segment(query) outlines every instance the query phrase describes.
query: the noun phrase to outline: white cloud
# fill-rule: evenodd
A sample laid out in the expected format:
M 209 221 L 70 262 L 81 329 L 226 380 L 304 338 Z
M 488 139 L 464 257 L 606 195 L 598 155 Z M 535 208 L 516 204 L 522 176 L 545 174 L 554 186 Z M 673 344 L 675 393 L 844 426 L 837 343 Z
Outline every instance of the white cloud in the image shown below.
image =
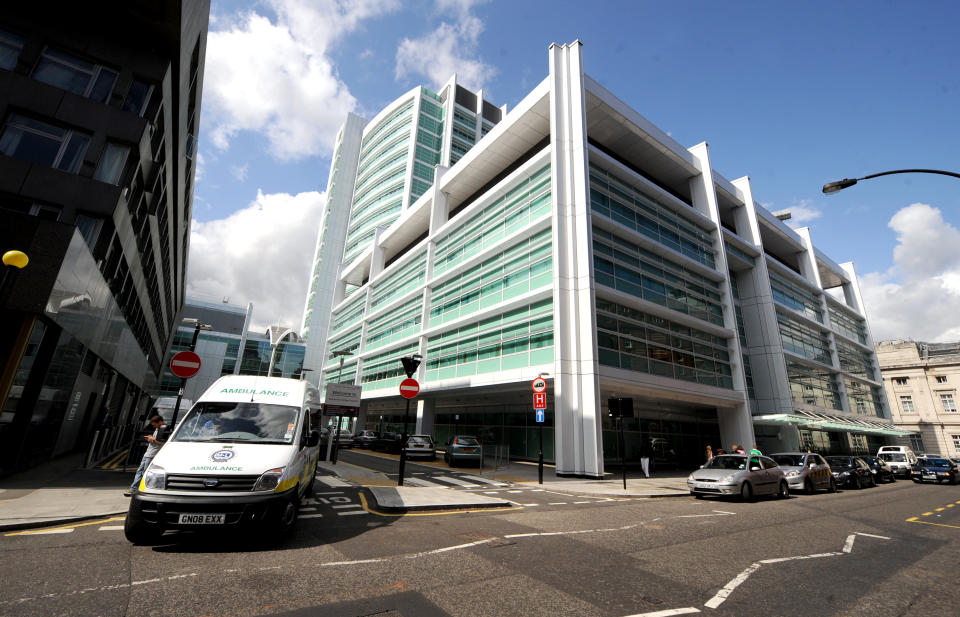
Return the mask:
M 248 178 L 249 164 L 245 164 L 241 166 L 230 166 L 230 172 L 238 181 L 243 182 Z
M 427 76 L 434 88 L 439 88 L 452 74 L 457 73 L 458 82 L 470 89 L 478 89 L 496 74 L 496 69 L 476 57 L 479 37 L 484 29 L 483 21 L 471 13 L 473 6 L 482 3 L 471 0 L 438 0 L 436 4 L 438 13 L 453 17 L 454 23 L 443 22 L 434 31 L 415 39 L 404 38 L 399 44 L 396 55 L 395 78 L 400 80 L 413 75 Z
M 320 0 L 309 3 L 292 0 L 273 0 L 269 3 L 276 13 L 276 23 L 254 11 L 245 13 L 221 30 L 208 34 L 204 82 L 204 119 L 212 143 L 221 150 L 229 148 L 231 139 L 242 131 L 254 131 L 267 137 L 269 154 L 281 160 L 290 160 L 322 153 L 329 148 L 346 114 L 356 108 L 356 101 L 326 53 L 334 43 L 361 25 L 362 21 L 395 10 L 396 2 L 375 0 L 346 3 L 333 0 Z
M 317 192 L 306 192 L 293 195 L 283 193 L 263 195 L 259 190 L 256 199 L 246 207 L 225 218 L 202 223 L 192 221 L 187 293 L 207 297 L 229 297 L 234 304 L 254 303 L 254 330 L 263 330 L 271 324 L 281 324 L 299 330 L 319 221 L 325 196 Z
M 811 204 L 810 200 L 800 200 L 799 202 L 786 208 L 791 214 L 791 218 L 784 223 L 794 229 L 806 226 L 810 222 L 822 216 L 822 210 Z M 771 208 L 765 204 L 766 208 L 771 209 Z
M 929 205 L 916 203 L 901 209 L 893 216 L 887 225 L 898 234 L 898 243 L 893 252 L 894 266 L 886 272 L 873 272 L 860 277 L 860 284 L 874 339 L 879 340 L 898 338 L 938 342 L 960 340 L 960 326 L 955 318 L 960 312 L 960 250 L 960 230 L 943 220 L 940 210 Z

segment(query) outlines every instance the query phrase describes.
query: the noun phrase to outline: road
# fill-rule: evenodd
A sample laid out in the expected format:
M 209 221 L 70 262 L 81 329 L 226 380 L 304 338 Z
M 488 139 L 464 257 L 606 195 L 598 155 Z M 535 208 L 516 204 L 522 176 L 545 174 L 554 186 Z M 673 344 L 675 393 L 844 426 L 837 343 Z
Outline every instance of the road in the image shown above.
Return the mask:
M 136 616 L 141 615 L 220 616 L 262 615 L 351 617 L 364 615 L 403 616 L 566 616 L 624 617 L 637 615 L 800 616 L 879 617 L 901 615 L 945 616 L 958 614 L 957 557 L 960 552 L 960 486 L 918 485 L 903 481 L 864 490 L 748 502 L 683 498 L 625 500 L 588 496 L 529 485 L 461 488 L 498 494 L 518 504 L 507 510 L 385 516 L 366 509 L 362 489 L 334 482 L 318 487 L 316 498 L 306 506 L 293 536 L 279 545 L 264 545 L 247 536 L 168 535 L 155 547 L 133 547 L 124 540 L 120 520 L 109 520 L 0 536 L 0 616 Z

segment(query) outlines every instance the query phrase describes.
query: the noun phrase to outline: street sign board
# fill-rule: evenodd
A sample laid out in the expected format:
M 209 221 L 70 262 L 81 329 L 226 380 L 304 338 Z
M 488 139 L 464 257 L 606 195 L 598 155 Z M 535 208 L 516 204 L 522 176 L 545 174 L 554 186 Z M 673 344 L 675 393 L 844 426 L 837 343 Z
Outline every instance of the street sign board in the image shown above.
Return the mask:
M 532 388 L 533 392 L 538 393 L 544 393 L 547 388 L 547 383 L 542 377 L 538 377 L 532 381 Z
M 327 383 L 324 402 L 328 405 L 359 408 L 361 403 L 362 386 L 342 383 Z
M 201 362 L 200 356 L 191 351 L 181 351 L 172 356 L 169 367 L 172 373 L 176 376 L 184 379 L 192 377 L 200 370 Z
M 408 378 L 402 381 L 399 388 L 401 396 L 408 399 L 412 399 L 416 397 L 419 392 L 420 386 L 416 379 Z
M 543 423 L 545 420 L 545 411 L 542 409 L 537 409 L 536 412 L 536 422 L 539 423 Z
M 359 407 L 354 407 L 324 404 L 322 406 L 322 415 L 327 416 L 357 417 L 359 413 Z
M 547 408 L 546 399 L 546 392 L 538 392 L 533 394 L 533 405 L 534 409 L 539 410 L 543 410 Z

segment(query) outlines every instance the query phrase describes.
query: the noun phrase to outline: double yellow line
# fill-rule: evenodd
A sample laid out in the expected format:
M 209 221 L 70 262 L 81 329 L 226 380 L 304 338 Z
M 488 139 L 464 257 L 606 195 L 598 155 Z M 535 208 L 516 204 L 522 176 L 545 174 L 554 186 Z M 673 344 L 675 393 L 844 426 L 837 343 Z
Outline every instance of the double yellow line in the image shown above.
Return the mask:
M 913 517 L 906 519 L 906 522 L 913 523 L 960 529 L 960 526 L 956 525 L 951 525 L 939 523 L 934 523 L 926 521 L 920 520 L 920 517 Z M 936 513 L 945 511 L 958 505 L 960 505 L 960 501 L 958 501 L 939 508 L 936 508 L 932 511 L 921 514 L 922 517 L 931 516 Z

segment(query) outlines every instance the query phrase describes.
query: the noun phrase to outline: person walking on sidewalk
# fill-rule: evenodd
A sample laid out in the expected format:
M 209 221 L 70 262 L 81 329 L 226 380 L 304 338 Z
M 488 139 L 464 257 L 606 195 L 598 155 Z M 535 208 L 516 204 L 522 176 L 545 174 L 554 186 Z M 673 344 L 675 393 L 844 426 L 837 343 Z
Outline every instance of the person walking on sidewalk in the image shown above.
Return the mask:
M 640 454 L 642 470 L 646 478 L 650 478 L 650 468 L 651 448 L 649 443 L 646 439 L 641 442 Z
M 707 462 L 709 462 L 714 456 L 712 449 L 712 446 L 708 444 L 706 447 L 705 457 Z
M 131 496 L 132 492 L 137 489 L 145 471 L 162 446 L 165 442 L 158 439 L 162 428 L 165 424 L 162 417 L 158 414 L 150 417 L 150 426 L 154 429 L 152 433 L 144 436 L 144 438 L 149 444 L 137 470 L 133 482 L 128 490 L 124 492 L 124 496 Z

